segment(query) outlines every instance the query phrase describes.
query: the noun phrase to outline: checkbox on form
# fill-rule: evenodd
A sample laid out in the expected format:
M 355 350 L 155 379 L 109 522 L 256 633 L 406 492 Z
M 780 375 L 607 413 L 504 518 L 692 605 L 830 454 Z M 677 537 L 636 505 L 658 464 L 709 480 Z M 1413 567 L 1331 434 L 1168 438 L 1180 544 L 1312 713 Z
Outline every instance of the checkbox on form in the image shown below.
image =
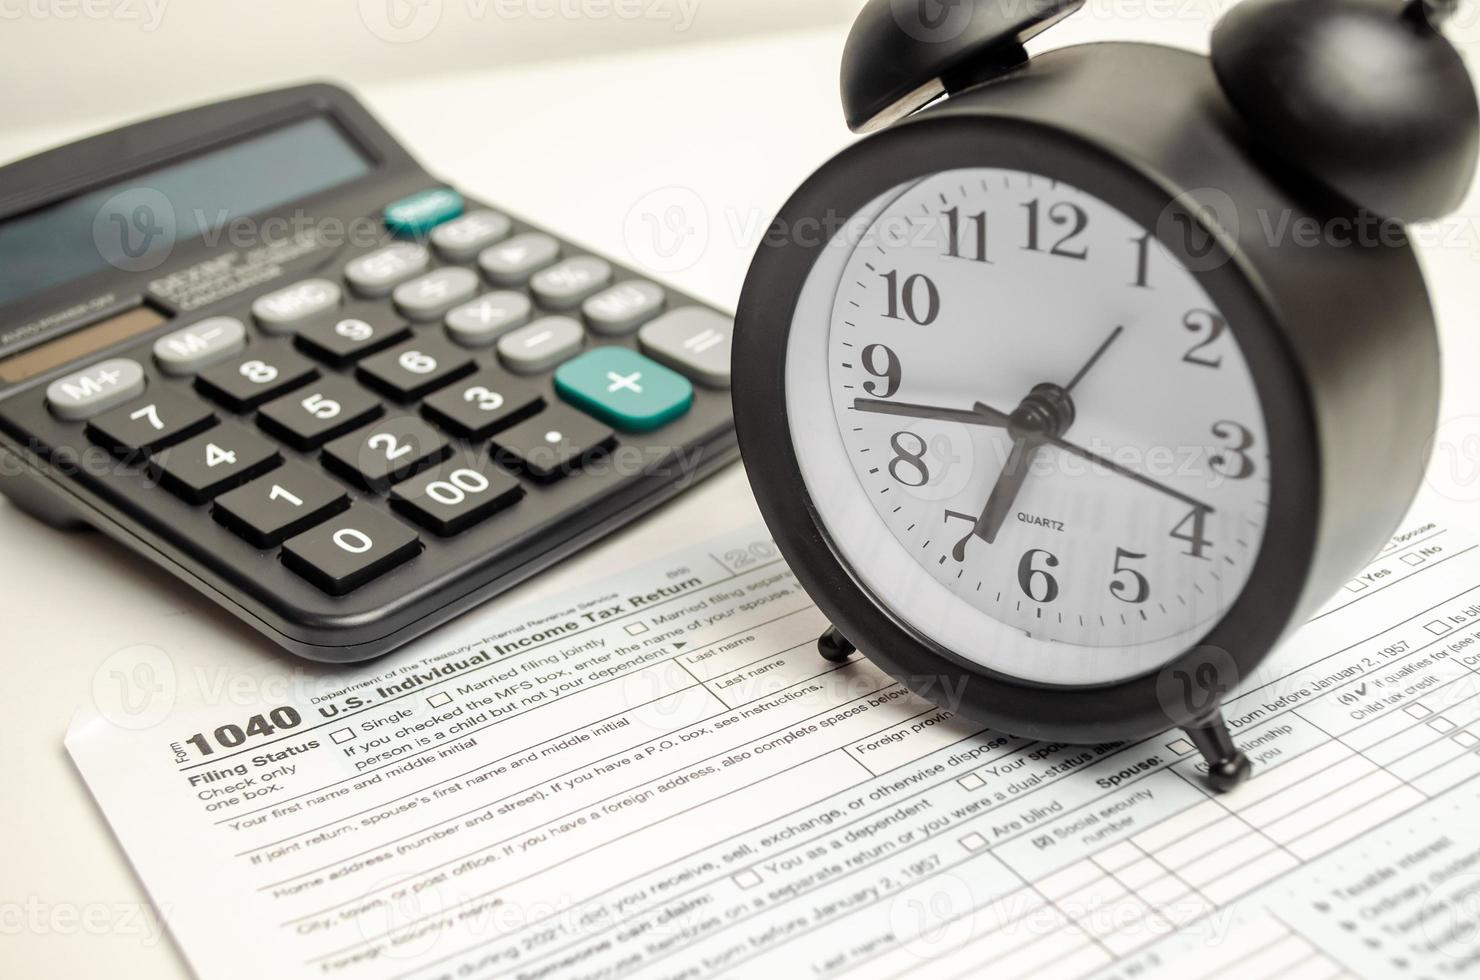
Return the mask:
M 330 732 L 330 737 L 335 744 L 341 744 L 354 738 L 354 732 L 348 728 L 344 728 Z
M 981 789 L 985 784 L 984 780 L 975 773 L 971 773 L 959 778 L 958 782 L 961 787 L 969 791 L 975 791 Z
M 1359 580 L 1353 580 L 1347 583 L 1346 588 L 1348 591 L 1355 592 L 1359 592 L 1368 588 L 1368 584 Z
M 974 852 L 986 846 L 987 842 L 983 836 L 978 833 L 972 832 L 960 838 L 960 843 L 968 852 Z
M 1471 732 L 1462 730 L 1452 735 L 1452 740 L 1465 749 L 1470 749 L 1480 745 L 1480 737 Z
M 1186 739 L 1176 739 L 1166 745 L 1169 750 L 1180 755 L 1186 755 L 1194 750 L 1194 746 Z
M 1409 554 L 1402 556 L 1401 560 L 1405 563 L 1411 566 L 1416 566 L 1422 564 L 1426 560 L 1425 556 L 1417 554 Z
M 1432 710 L 1421 704 L 1412 704 L 1404 709 L 1407 714 L 1415 718 L 1422 718 L 1432 714 Z
M 1456 727 L 1454 723 L 1442 717 L 1436 717 L 1428 722 L 1429 727 L 1437 732 L 1446 733 L 1453 731 Z
M 433 707 L 440 707 L 450 704 L 453 700 L 452 696 L 444 692 L 431 695 L 427 699 L 427 703 Z
M 1436 620 L 1426 624 L 1425 628 L 1434 635 L 1441 635 L 1450 631 L 1452 626 L 1442 621 Z
M 761 877 L 758 873 L 751 869 L 747 869 L 731 876 L 736 885 L 743 889 L 749 889 L 761 883 Z
M 649 627 L 645 623 L 639 622 L 635 622 L 626 625 L 625 630 L 628 635 L 635 636 L 643 634 L 649 631 Z

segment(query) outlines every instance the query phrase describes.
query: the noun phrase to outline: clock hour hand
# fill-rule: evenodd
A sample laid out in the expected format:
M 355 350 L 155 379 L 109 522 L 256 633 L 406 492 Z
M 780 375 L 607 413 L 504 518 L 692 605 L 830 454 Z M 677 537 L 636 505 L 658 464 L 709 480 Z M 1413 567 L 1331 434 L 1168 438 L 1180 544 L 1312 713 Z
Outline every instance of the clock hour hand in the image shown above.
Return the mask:
M 1041 437 L 1034 435 L 1021 435 L 1016 437 L 1001 474 L 974 528 L 975 535 L 990 544 L 994 542 L 1014 504 L 1026 479 L 1034 455 L 1042 444 Z
M 1055 436 L 1048 436 L 1046 443 L 1085 460 L 1095 465 L 1101 466 L 1113 472 L 1180 501 L 1207 514 L 1214 514 L 1214 508 L 1174 489 L 1069 442 Z
M 856 398 L 852 407 L 859 412 L 954 422 L 1002 428 L 1008 426 L 1009 416 L 979 403 L 973 409 L 956 409 L 878 399 Z

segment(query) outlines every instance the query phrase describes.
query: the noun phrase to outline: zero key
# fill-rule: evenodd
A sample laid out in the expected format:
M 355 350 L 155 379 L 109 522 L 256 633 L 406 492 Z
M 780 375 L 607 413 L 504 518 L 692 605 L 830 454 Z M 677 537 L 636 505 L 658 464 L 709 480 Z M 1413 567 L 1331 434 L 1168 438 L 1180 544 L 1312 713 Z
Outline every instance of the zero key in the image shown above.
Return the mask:
M 414 557 L 421 549 L 420 538 L 414 530 L 374 507 L 357 503 L 333 519 L 286 541 L 282 553 L 283 564 L 332 596 L 342 596 Z

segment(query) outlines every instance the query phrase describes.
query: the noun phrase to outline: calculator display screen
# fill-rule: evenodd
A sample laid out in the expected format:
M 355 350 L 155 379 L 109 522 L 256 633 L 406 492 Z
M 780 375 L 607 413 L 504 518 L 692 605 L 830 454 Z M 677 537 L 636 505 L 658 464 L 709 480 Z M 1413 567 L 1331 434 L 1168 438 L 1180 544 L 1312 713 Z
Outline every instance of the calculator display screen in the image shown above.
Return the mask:
M 175 245 L 209 234 L 227 221 L 260 213 L 355 179 L 371 170 L 369 161 L 328 118 L 316 117 L 283 126 L 221 148 L 114 183 L 19 217 L 0 226 L 0 305 L 111 267 L 141 274 L 157 268 Z

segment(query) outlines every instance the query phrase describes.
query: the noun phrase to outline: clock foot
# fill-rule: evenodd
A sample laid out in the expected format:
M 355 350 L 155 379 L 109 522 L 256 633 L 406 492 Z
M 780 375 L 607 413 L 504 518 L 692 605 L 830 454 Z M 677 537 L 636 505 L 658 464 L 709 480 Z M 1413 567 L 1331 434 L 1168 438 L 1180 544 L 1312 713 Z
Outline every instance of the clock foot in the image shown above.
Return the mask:
M 1223 793 L 1233 789 L 1249 777 L 1252 767 L 1249 759 L 1234 743 L 1227 727 L 1219 712 L 1215 712 L 1185 729 L 1186 735 L 1207 762 L 1208 770 L 1207 782 L 1216 792 Z
M 821 636 L 818 641 L 818 652 L 828 662 L 839 663 L 845 662 L 857 648 L 839 632 L 836 627 L 830 626 Z

